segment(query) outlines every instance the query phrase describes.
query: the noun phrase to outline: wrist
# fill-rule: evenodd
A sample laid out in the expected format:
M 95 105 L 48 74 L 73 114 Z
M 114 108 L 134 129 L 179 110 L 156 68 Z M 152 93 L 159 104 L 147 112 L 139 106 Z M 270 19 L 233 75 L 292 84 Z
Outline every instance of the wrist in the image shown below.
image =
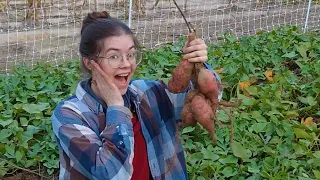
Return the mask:
M 120 101 L 118 102 L 114 101 L 116 102 L 109 102 L 105 101 L 108 107 L 109 106 L 124 106 L 124 102 L 122 101 L 121 103 Z

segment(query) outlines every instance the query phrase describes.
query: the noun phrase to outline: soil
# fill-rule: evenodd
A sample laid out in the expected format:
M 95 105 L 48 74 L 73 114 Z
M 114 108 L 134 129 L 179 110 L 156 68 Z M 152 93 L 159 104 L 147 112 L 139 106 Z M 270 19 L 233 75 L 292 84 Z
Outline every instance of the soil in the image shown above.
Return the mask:
M 313 116 L 313 122 L 317 124 L 320 129 L 320 116 Z

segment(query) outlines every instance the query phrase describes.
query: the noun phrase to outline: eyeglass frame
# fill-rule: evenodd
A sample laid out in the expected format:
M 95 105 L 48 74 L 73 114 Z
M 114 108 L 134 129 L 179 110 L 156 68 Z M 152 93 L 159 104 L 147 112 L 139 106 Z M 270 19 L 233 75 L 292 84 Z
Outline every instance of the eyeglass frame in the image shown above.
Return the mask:
M 128 55 L 129 57 L 130 51 L 129 53 L 125 55 L 123 54 L 111 54 L 111 55 L 107 57 L 99 56 L 95 57 L 98 59 L 100 58 L 102 59 L 106 59 L 110 67 L 115 69 L 121 67 L 124 61 L 124 56 L 126 57 L 126 61 L 127 59 L 131 65 L 133 65 L 132 62 L 130 61 Z M 110 64 L 110 57 L 115 55 L 120 55 L 121 59 L 121 60 L 120 64 L 116 67 L 112 67 Z M 137 53 L 136 57 L 139 53 L 140 57 L 137 59 L 135 58 L 136 63 L 134 65 L 139 65 L 141 63 L 142 59 L 142 54 L 141 50 L 134 50 L 135 53 Z

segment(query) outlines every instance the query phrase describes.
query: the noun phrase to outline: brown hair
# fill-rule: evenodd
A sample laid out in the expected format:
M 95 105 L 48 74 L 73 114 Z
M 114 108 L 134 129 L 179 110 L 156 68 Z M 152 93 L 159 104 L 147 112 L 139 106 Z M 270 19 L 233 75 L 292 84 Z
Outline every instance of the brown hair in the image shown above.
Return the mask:
M 119 20 L 110 16 L 108 12 L 103 11 L 101 12 L 93 12 L 88 14 L 84 19 L 82 23 L 81 34 L 81 38 L 79 50 L 81 58 L 82 68 L 83 69 L 88 72 L 88 69 L 84 66 L 83 62 L 83 58 L 85 57 L 91 60 L 96 60 L 100 53 L 103 48 L 103 42 L 106 38 L 114 36 L 118 36 L 122 35 L 127 34 L 131 35 L 135 45 L 135 49 L 140 49 L 139 42 L 130 29 L 126 24 Z

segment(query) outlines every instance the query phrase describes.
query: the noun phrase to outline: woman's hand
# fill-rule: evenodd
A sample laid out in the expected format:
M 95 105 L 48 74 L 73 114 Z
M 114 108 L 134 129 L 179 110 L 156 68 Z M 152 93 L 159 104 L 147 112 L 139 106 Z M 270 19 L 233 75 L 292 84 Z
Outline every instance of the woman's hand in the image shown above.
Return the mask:
M 95 93 L 98 93 L 98 95 L 107 105 L 108 106 L 115 105 L 124 106 L 124 102 L 121 94 L 118 88 L 112 81 L 108 76 L 100 67 L 97 63 L 92 60 L 90 62 L 92 66 L 92 85 L 91 83 L 92 88 Z
M 183 50 L 184 56 L 183 54 L 183 59 L 186 59 L 190 62 L 197 63 L 199 62 L 200 63 L 206 62 L 208 58 L 207 55 L 207 46 L 203 40 L 199 38 L 196 38 L 194 34 L 189 34 L 188 37 L 188 41 L 186 44 L 186 45 Z

